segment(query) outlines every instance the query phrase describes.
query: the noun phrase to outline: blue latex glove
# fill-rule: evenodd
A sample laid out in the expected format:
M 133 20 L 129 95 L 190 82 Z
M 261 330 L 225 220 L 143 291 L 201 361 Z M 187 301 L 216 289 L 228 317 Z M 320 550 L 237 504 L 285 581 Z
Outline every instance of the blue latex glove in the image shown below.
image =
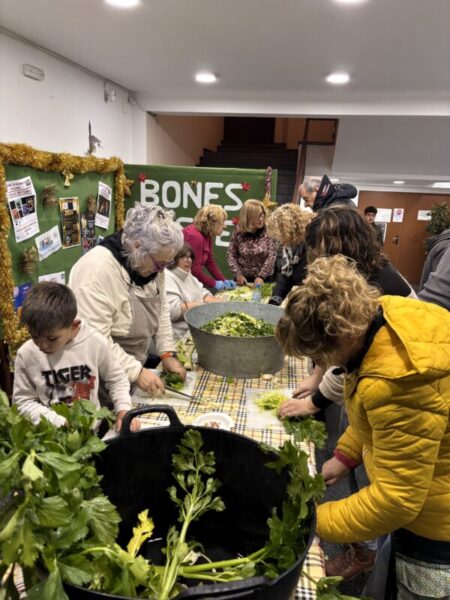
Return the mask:
M 226 280 L 224 281 L 225 289 L 235 289 L 236 287 L 236 282 L 233 280 Z
M 220 291 L 225 289 L 225 282 L 220 280 L 216 280 L 214 288 L 218 291 Z

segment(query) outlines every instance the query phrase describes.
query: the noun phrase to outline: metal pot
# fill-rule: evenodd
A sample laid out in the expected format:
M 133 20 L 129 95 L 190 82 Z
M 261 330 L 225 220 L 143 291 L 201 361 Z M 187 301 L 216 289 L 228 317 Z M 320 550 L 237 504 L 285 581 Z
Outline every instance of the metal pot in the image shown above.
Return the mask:
M 165 538 L 170 525 L 177 522 L 177 509 L 168 497 L 167 488 L 173 484 L 171 457 L 187 428 L 180 422 L 174 410 L 167 406 L 145 406 L 130 411 L 125 417 L 120 436 L 108 442 L 107 447 L 98 458 L 97 470 L 103 475 L 102 487 L 122 517 L 118 542 L 124 547 L 131 537 L 138 513 L 147 508 L 155 524 L 154 538 Z M 280 508 L 286 491 L 287 478 L 264 465 L 274 458 L 273 454 L 264 452 L 259 444 L 250 438 L 230 432 L 202 427 L 196 428 L 201 431 L 205 449 L 214 451 L 216 459 L 216 477 L 221 481 L 220 494 L 226 505 L 226 511 L 207 513 L 191 526 L 189 536 L 198 540 L 204 545 L 207 554 L 215 561 L 255 551 L 265 544 L 268 534 L 267 520 L 274 506 Z M 289 569 L 276 579 L 272 580 L 261 577 L 223 584 L 205 585 L 194 585 L 179 595 L 176 600 L 193 599 L 233 600 L 243 598 L 254 600 L 289 600 L 295 590 L 303 562 L 314 535 L 314 516 L 312 516 L 310 537 L 305 551 Z M 131 433 L 129 428 L 132 417 L 149 412 L 162 412 L 168 416 L 171 425 Z M 78 586 L 66 584 L 65 588 L 70 600 L 83 600 L 130 599 L 88 590 Z M 142 555 L 154 560 L 155 547 L 148 542 L 142 546 Z
M 284 360 L 284 354 L 274 335 L 254 338 L 232 337 L 213 334 L 200 330 L 202 326 L 227 312 L 245 313 L 275 325 L 283 314 L 283 310 L 276 306 L 266 304 L 239 302 L 220 302 L 203 304 L 192 308 L 186 312 L 185 317 L 187 323 L 198 354 L 198 362 L 204 369 L 220 375 L 241 378 L 257 378 L 263 373 L 275 373 L 282 368 Z

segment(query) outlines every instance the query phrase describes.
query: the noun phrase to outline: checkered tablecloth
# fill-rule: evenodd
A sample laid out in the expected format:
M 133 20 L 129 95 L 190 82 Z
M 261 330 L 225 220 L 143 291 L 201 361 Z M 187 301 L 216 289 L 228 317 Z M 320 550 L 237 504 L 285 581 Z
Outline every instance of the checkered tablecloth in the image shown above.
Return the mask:
M 295 388 L 308 374 L 306 360 L 300 360 L 289 357 L 285 359 L 284 368 L 271 379 L 264 376 L 254 379 L 233 379 L 220 376 L 204 370 L 199 367 L 197 371 L 197 376 L 192 395 L 195 399 L 191 402 L 169 397 L 165 398 L 144 398 L 141 392 L 134 396 L 133 401 L 137 404 L 167 403 L 174 407 L 181 421 L 185 424 L 191 424 L 199 415 L 212 411 L 224 412 L 231 416 L 234 422 L 233 431 L 250 437 L 258 441 L 277 447 L 281 446 L 284 441 L 288 437 L 281 423 L 260 429 L 256 429 L 247 426 L 247 413 L 245 395 L 246 389 L 266 389 Z M 317 580 L 324 576 L 324 556 L 316 538 L 307 556 L 303 569 L 313 580 Z M 316 598 L 314 583 L 305 576 L 301 576 L 294 598 L 298 600 L 310 600 Z M 159 424 L 167 418 L 161 414 L 141 417 L 143 427 Z M 310 469 L 315 472 L 314 451 L 312 445 L 305 445 L 305 449 L 308 453 L 310 458 Z

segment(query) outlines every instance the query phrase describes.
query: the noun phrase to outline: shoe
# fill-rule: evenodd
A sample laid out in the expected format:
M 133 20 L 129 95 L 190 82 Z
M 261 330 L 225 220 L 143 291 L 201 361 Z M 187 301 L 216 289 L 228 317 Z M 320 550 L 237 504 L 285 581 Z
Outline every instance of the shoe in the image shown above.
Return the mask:
M 332 559 L 325 560 L 325 571 L 327 576 L 340 576 L 347 580 L 357 577 L 360 573 L 369 571 L 372 569 L 376 556 L 376 551 L 368 549 L 365 545 L 356 543 L 348 546 L 346 550 Z

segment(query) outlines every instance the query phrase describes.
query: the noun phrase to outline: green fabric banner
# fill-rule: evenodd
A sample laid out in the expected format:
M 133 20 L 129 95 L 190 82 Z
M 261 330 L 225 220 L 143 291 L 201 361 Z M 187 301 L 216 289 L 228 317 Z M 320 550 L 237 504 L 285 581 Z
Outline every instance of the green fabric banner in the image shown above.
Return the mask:
M 221 270 L 227 278 L 231 276 L 226 260 L 226 253 L 233 228 L 232 219 L 238 216 L 243 203 L 249 199 L 264 200 L 266 171 L 262 169 L 246 169 L 166 166 L 124 165 L 127 178 L 135 182 L 131 187 L 131 197 L 126 197 L 126 209 L 132 207 L 136 202 L 149 205 L 158 205 L 175 212 L 177 221 L 184 227 L 192 222 L 195 215 L 201 207 L 210 204 L 218 204 L 224 207 L 228 215 L 224 231 L 215 241 L 214 256 Z M 277 178 L 277 171 L 272 171 L 271 190 L 276 190 Z

